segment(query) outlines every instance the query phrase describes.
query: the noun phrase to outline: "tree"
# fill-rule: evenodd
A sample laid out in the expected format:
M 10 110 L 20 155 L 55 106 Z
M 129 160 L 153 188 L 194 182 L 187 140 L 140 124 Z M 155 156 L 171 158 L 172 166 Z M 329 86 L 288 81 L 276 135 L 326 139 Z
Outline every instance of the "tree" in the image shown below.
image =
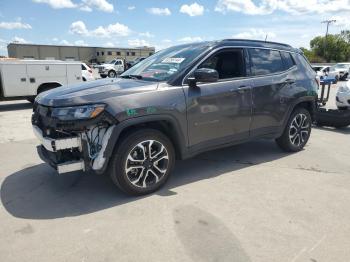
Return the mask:
M 341 62 L 350 61 L 350 31 L 342 31 L 341 34 L 336 34 L 334 35 L 330 34 L 326 37 L 320 36 L 316 37 L 310 41 L 310 51 L 304 48 L 302 49 L 304 53 L 310 62 Z

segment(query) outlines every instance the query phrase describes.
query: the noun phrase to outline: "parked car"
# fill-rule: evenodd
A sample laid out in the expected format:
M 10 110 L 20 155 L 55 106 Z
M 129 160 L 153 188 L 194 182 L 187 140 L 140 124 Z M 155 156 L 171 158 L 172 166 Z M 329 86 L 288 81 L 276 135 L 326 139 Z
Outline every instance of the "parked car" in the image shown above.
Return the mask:
M 172 172 L 176 159 L 185 159 L 206 151 L 241 143 L 262 137 L 274 139 L 284 151 L 295 152 L 302 150 L 308 141 L 311 133 L 312 118 L 316 103 L 318 86 L 315 80 L 316 75 L 301 51 L 284 44 L 261 41 L 237 40 L 220 41 L 188 44 L 167 48 L 144 60 L 125 72 L 116 79 L 102 79 L 88 84 L 84 84 L 68 89 L 59 89 L 38 95 L 34 107 L 32 121 L 34 131 L 41 143 L 37 149 L 42 159 L 56 169 L 60 174 L 79 170 L 109 174 L 116 185 L 126 193 L 137 195 L 150 193 L 160 188 L 167 180 Z
M 145 57 L 139 57 L 134 60 L 130 62 L 129 63 L 130 66 L 128 67 L 131 67 L 137 64 L 145 59 Z
M 81 64 L 82 74 L 82 80 L 85 81 L 91 81 L 95 80 L 94 76 L 93 75 L 92 69 L 87 65 L 84 63 Z
M 340 109 L 350 109 L 350 80 L 345 83 L 342 84 L 338 89 L 338 91 L 336 95 L 336 104 L 339 110 Z
M 338 63 L 330 68 L 330 71 L 334 71 L 339 73 L 339 80 L 346 80 L 349 75 L 350 69 L 350 63 Z
M 314 65 L 312 66 L 314 70 L 319 78 L 320 79 L 324 78 L 325 77 L 330 77 L 335 79 L 335 82 L 338 82 L 340 77 L 340 73 L 339 72 L 335 70 L 330 70 L 333 69 L 331 66 L 321 66 L 317 65 L 317 66 Z
M 60 86 L 64 86 L 82 82 L 82 76 L 81 63 L 79 62 L 56 61 L 44 60 L 17 60 L 14 59 L 10 60 L 4 60 L 0 61 L 0 100 L 5 100 L 26 99 L 33 103 L 36 95 L 40 93 Z
M 98 68 L 100 76 L 103 78 L 107 77 L 114 78 L 118 75 L 122 73 L 126 70 L 126 64 L 124 60 L 125 59 L 115 59 L 107 63 L 101 64 Z
M 97 63 L 92 63 L 91 66 L 93 69 L 97 69 L 100 65 Z

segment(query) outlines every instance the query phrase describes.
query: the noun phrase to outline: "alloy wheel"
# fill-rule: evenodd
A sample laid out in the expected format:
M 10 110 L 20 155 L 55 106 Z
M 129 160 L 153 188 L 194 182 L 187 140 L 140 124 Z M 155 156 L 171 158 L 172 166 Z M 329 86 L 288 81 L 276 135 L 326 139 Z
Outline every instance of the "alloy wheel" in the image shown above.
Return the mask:
M 131 184 L 137 187 L 144 188 L 155 185 L 162 180 L 168 169 L 169 163 L 169 157 L 168 152 L 164 145 L 160 142 L 155 140 L 147 140 L 137 144 L 129 153 L 126 160 L 125 167 L 125 171 L 127 178 Z
M 305 114 L 299 113 L 293 119 L 290 126 L 289 133 L 289 137 L 290 141 L 294 146 L 298 147 L 306 142 L 309 136 L 310 130 L 310 124 L 308 118 Z

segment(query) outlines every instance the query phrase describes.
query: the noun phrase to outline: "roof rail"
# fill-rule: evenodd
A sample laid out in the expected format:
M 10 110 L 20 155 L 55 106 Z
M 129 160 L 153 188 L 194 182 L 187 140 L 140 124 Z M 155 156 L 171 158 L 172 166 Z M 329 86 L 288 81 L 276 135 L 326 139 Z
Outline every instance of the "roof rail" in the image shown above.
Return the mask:
M 261 43 L 274 44 L 283 46 L 291 48 L 293 47 L 287 44 L 277 42 L 267 41 L 259 40 L 243 39 L 224 39 L 220 41 L 223 41 L 221 42 L 226 41 L 239 41 L 252 42 Z

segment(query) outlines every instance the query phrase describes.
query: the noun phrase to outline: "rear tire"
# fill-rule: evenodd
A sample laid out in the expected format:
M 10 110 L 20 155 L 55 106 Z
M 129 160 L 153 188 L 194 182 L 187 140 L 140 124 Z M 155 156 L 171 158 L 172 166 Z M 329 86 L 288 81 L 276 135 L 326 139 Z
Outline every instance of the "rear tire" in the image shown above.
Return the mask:
M 123 137 L 121 141 L 117 144 L 109 164 L 109 171 L 112 181 L 124 192 L 131 195 L 143 195 L 151 193 L 163 186 L 168 179 L 174 166 L 175 160 L 175 153 L 174 148 L 171 142 L 164 134 L 157 130 L 153 129 L 141 129 Z
M 311 133 L 311 129 L 312 121 L 310 113 L 305 108 L 297 107 L 292 113 L 289 119 L 282 136 L 276 139 L 276 143 L 278 144 L 280 148 L 287 152 L 297 152 L 302 150 L 308 141 Z

